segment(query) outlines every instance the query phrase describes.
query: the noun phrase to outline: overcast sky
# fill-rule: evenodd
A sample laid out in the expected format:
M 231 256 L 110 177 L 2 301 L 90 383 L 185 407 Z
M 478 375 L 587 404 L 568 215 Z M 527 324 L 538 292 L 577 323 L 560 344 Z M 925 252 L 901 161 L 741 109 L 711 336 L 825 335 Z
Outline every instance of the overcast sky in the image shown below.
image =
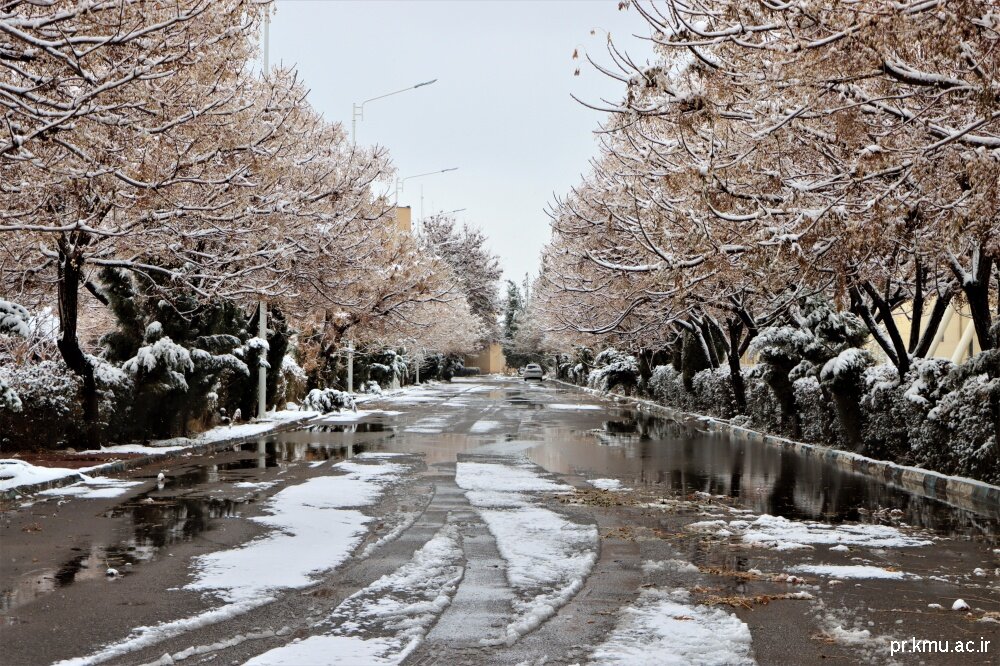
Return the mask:
M 539 252 L 550 234 L 544 209 L 555 193 L 564 193 L 579 180 L 596 148 L 593 132 L 602 116 L 571 100 L 571 92 L 588 101 L 620 97 L 621 85 L 571 57 L 575 47 L 606 63 L 606 31 L 642 63 L 649 56 L 648 44 L 631 36 L 645 26 L 634 11 L 618 12 L 616 0 L 486 1 L 277 0 L 277 12 L 270 27 L 270 61 L 296 66 L 310 90 L 312 104 L 332 120 L 339 120 L 350 131 L 352 103 L 437 77 L 437 83 L 368 104 L 357 131 L 358 142 L 387 146 L 401 177 L 458 166 L 459 171 L 407 181 L 399 204 L 412 206 L 415 219 L 421 215 L 421 185 L 424 214 L 466 208 L 456 216 L 485 230 L 509 277 L 519 280 L 525 272 L 536 273 Z M 578 65 L 582 75 L 572 75 Z

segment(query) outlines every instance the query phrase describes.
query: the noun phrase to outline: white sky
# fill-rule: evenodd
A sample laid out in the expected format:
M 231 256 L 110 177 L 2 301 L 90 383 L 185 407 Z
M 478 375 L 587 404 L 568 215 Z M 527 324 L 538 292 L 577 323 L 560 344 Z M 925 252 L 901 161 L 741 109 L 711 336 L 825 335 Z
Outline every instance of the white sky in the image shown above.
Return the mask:
M 424 214 L 466 208 L 456 216 L 485 230 L 509 277 L 519 282 L 525 271 L 536 272 L 539 252 L 550 235 L 545 205 L 579 181 L 596 149 L 593 132 L 602 116 L 570 99 L 571 92 L 590 102 L 621 97 L 622 85 L 592 69 L 585 61 L 571 59 L 574 48 L 586 49 L 598 62 L 609 63 L 606 46 L 606 31 L 639 62 L 645 62 L 650 50 L 648 44 L 632 36 L 646 25 L 634 11 L 618 12 L 616 0 L 485 1 L 277 0 L 277 11 L 270 28 L 270 63 L 296 66 L 310 90 L 311 103 L 331 120 L 340 120 L 350 132 L 351 104 L 437 77 L 437 83 L 368 104 L 357 131 L 358 142 L 387 146 L 401 177 L 458 166 L 458 171 L 408 181 L 399 203 L 412 205 L 415 219 L 421 215 L 421 185 Z M 572 76 L 579 65 L 581 76 Z

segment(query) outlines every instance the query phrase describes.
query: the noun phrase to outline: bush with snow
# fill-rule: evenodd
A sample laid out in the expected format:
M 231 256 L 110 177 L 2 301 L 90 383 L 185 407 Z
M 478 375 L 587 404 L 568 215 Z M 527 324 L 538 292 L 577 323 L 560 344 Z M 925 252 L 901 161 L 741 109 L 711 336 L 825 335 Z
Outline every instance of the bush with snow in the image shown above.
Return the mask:
M 323 413 L 338 412 L 343 409 L 357 410 L 356 404 L 353 398 L 349 393 L 334 389 L 328 388 L 326 389 L 313 389 L 308 393 L 303 401 L 302 405 L 305 410 L 316 411 Z
M 29 337 L 31 330 L 28 324 L 31 318 L 27 309 L 16 303 L 0 299 L 0 335 L 15 335 L 23 337 Z
M 639 377 L 639 370 L 637 361 L 635 357 L 614 348 L 608 348 L 598 354 L 594 360 L 595 369 L 591 370 L 587 378 L 587 385 L 591 388 L 603 391 L 610 391 L 617 388 L 628 394 L 636 388 Z
M 20 407 L 17 411 L 10 408 L 0 409 L 0 444 L 5 448 L 37 449 L 52 448 L 70 443 L 83 429 L 80 397 L 81 381 L 60 361 L 43 361 L 19 365 L 8 364 L 0 367 L 0 387 L 6 386 L 6 390 L 0 389 L 3 394 L 13 394 Z
M 282 360 L 278 377 L 274 399 L 274 403 L 278 405 L 300 402 L 305 395 L 308 379 L 305 371 L 291 354 L 286 354 Z
M 377 395 L 381 395 L 383 391 L 377 381 L 370 380 L 363 383 L 360 388 L 360 392 L 364 394 Z

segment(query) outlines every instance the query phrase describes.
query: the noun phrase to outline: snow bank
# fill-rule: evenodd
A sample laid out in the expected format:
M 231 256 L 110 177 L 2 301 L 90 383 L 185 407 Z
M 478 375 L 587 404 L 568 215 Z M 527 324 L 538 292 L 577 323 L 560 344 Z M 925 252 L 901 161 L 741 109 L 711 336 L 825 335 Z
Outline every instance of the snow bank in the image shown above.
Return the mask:
M 81 476 L 78 470 L 66 468 L 56 468 L 37 466 L 18 459 L 0 459 L 0 491 L 9 489 L 24 485 L 29 485 L 48 482 L 67 477 Z
M 748 626 L 735 616 L 720 609 L 688 604 L 688 592 L 678 589 L 671 592 L 652 590 L 643 591 L 636 604 L 623 610 L 617 625 L 605 642 L 598 646 L 591 655 L 591 663 L 606 665 L 619 664 L 661 666 L 750 666 L 756 663 L 751 655 L 751 635 Z
M 456 484 L 463 488 L 495 539 L 499 552 L 507 564 L 507 578 L 515 593 L 513 604 L 514 616 L 505 629 L 502 641 L 511 644 L 549 618 L 578 592 L 597 559 L 598 534 L 595 526 L 575 523 L 553 511 L 532 505 L 532 498 L 525 493 L 542 492 L 568 492 L 572 487 L 542 477 L 533 465 L 526 463 L 497 464 L 493 463 L 459 462 L 456 467 Z
M 548 409 L 572 411 L 581 410 L 600 410 L 604 409 L 602 406 L 589 404 L 577 403 L 568 404 L 560 403 L 551 403 L 546 405 Z
M 399 664 L 423 641 L 426 633 L 449 604 L 463 573 L 463 555 L 456 526 L 447 525 L 415 553 L 410 562 L 347 598 L 335 609 L 327 622 L 336 625 L 331 633 L 311 637 L 268 651 L 246 662 L 247 666 L 268 666 L 314 664 Z M 379 637 L 364 637 L 368 634 L 383 634 Z
M 252 519 L 275 530 L 271 533 L 253 540 L 241 547 L 202 555 L 194 559 L 195 578 L 185 589 L 208 591 L 231 603 L 252 600 L 275 590 L 301 588 L 312 584 L 316 574 L 336 567 L 346 560 L 367 531 L 366 526 L 371 519 L 359 511 L 348 508 L 373 505 L 383 493 L 385 484 L 397 479 L 406 468 L 393 462 L 373 465 L 343 462 L 333 466 L 347 475 L 318 477 L 280 491 L 271 498 L 265 509 L 269 514 Z

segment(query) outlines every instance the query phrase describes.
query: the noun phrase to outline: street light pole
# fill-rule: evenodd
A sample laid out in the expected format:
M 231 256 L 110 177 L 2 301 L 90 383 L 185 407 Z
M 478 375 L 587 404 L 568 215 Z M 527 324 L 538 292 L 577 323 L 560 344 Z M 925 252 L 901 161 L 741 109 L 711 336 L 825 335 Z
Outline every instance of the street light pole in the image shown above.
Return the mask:
M 354 103 L 352 109 L 352 143 L 356 144 L 356 130 L 357 120 L 364 120 L 364 105 L 370 102 L 428 85 L 435 83 L 437 79 L 432 80 L 419 83 L 409 87 L 381 95 L 365 100 L 359 104 Z
M 395 197 L 397 206 L 398 206 L 399 194 L 404 188 L 406 181 L 412 179 L 449 172 L 458 170 L 459 167 L 452 167 L 443 169 L 419 174 L 402 178 L 397 178 Z
M 259 420 L 266 417 L 266 379 L 267 378 L 266 354 L 260 361 L 258 371 L 258 385 L 257 395 L 258 403 L 257 416 Z M 265 15 L 263 31 L 263 73 L 266 78 L 269 72 L 269 25 L 270 21 L 269 11 Z M 261 298 L 259 305 L 258 337 L 266 341 L 267 302 Z

